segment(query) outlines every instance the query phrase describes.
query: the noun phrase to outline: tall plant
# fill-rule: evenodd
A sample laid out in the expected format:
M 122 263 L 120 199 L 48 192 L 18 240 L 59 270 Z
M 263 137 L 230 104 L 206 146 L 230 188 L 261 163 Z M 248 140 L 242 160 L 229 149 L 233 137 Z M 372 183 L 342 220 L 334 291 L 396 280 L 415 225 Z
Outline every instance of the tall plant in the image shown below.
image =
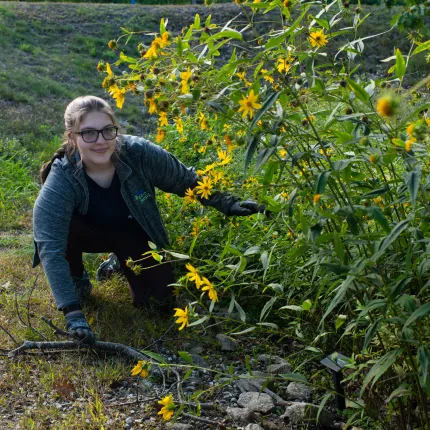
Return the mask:
M 373 402 L 388 405 L 380 419 L 385 425 L 395 418 L 400 429 L 418 421 L 421 428 L 430 429 L 428 398 L 430 394 L 429 361 L 429 285 L 430 177 L 428 151 L 430 123 L 426 89 L 428 77 L 407 90 L 402 85 L 411 58 L 430 50 L 430 42 L 413 39 L 408 53 L 395 49 L 393 56 L 383 61 L 392 63 L 387 77 L 374 80 L 367 74 L 362 54 L 367 39 L 386 35 L 360 35 L 360 27 L 366 18 L 359 7 L 351 10 L 335 0 L 329 3 L 273 0 L 239 3 L 241 10 L 236 17 L 223 25 L 212 23 L 210 14 L 203 23 L 199 15 L 177 37 L 170 33 L 164 20 L 149 46 L 139 42 L 139 57 L 128 56 L 121 52 L 115 66 L 127 66 L 126 72 L 114 72 L 110 64 L 99 63 L 99 70 L 107 73 L 103 85 L 122 108 L 126 93 L 142 95 L 149 112 L 158 115 L 158 143 L 172 136 L 181 140 L 190 128 L 211 134 L 207 144 L 195 147 L 201 153 L 217 148 L 219 159 L 201 170 L 200 194 L 207 197 L 215 186 L 230 189 L 239 173 L 233 170 L 230 180 L 223 178 L 225 166 L 242 152 L 238 146 L 245 145 L 244 160 L 245 172 L 253 166 L 255 177 L 249 183 L 252 190 L 264 190 L 267 207 L 274 215 L 278 231 L 269 238 L 273 244 L 270 253 L 254 248 L 237 252 L 238 262 L 233 268 L 235 274 L 244 272 L 249 257 L 259 252 L 263 270 L 262 285 L 270 267 L 276 265 L 272 257 L 275 247 L 292 282 L 288 292 L 274 279 L 265 293 L 271 292 L 261 310 L 259 323 L 242 331 L 249 332 L 257 326 L 278 329 L 296 336 L 305 329 L 319 352 L 339 344 L 352 356 L 350 380 L 361 382 L 360 388 L 349 393 L 350 399 L 366 408 Z M 236 308 L 243 322 L 246 314 L 236 299 L 244 287 L 224 279 L 218 288 L 210 277 L 223 277 L 202 259 L 188 266 L 188 273 L 177 286 L 191 290 L 191 285 L 207 295 L 194 294 L 199 304 L 204 296 L 212 300 L 205 317 L 193 318 L 193 305 L 176 311 L 180 328 L 204 323 L 213 312 L 219 295 L 231 297 L 229 312 Z M 114 50 L 143 34 L 124 31 L 124 35 L 109 44 Z M 261 34 L 261 24 L 272 10 L 278 11 L 278 19 L 270 23 L 271 31 Z M 218 257 L 218 269 L 231 249 L 230 240 Z M 269 315 L 279 315 L 281 323 L 268 322 Z M 196 199 L 191 189 L 186 197 L 191 204 Z M 350 423 L 363 413 L 359 411 L 351 415 Z M 197 232 L 190 250 L 191 255 L 198 236 Z M 160 260 L 160 254 L 155 250 L 151 255 Z

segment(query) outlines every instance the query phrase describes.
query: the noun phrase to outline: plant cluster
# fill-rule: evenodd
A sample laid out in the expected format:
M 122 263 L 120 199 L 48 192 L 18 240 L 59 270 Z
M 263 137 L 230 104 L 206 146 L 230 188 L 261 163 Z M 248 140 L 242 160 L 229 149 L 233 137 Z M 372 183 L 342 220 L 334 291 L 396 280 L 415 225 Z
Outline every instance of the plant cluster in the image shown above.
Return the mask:
M 239 335 L 258 330 L 298 339 L 307 345 L 305 351 L 312 362 L 337 349 L 349 357 L 347 425 L 358 423 L 391 428 L 430 428 L 428 398 L 430 394 L 429 361 L 430 270 L 429 259 L 430 205 L 429 201 L 430 173 L 428 155 L 430 124 L 427 77 L 408 89 L 402 87 L 410 58 L 430 50 L 430 42 L 411 37 L 410 51 L 406 53 L 394 48 L 393 56 L 381 60 L 392 64 L 385 77 L 374 80 L 366 73 L 366 64 L 359 61 L 367 39 L 382 35 L 360 35 L 360 27 L 366 19 L 362 7 L 351 9 L 341 2 L 257 1 L 239 2 L 242 12 L 223 26 L 213 23 L 210 16 L 202 23 L 199 15 L 181 34 L 173 36 L 164 20 L 149 46 L 139 42 L 136 56 L 125 55 L 119 48 L 144 34 L 124 30 L 124 35 L 109 44 L 112 49 L 120 51 L 115 67 L 126 66 L 122 73 L 107 63 L 99 63 L 99 71 L 107 74 L 103 83 L 121 109 L 128 93 L 141 97 L 149 113 L 159 116 L 156 140 L 187 162 L 197 164 L 202 180 L 196 190 L 188 190 L 185 205 L 168 195 L 161 199 L 169 225 L 179 225 L 176 246 L 191 259 L 187 273 L 173 286 L 178 294 L 186 291 L 195 300 L 175 310 L 180 330 L 223 319 L 219 311 L 224 305 L 230 316 L 230 333 Z M 260 215 L 244 220 L 226 220 L 218 214 L 203 217 L 195 198 L 195 191 L 207 199 L 215 188 L 237 192 L 264 202 L 271 214 L 270 220 Z M 280 16 L 267 34 L 260 34 L 255 26 L 271 10 L 278 10 Z M 172 398 L 163 399 L 163 418 L 172 417 Z M 153 250 L 151 255 L 161 263 L 163 251 Z M 243 178 L 242 165 L 247 173 L 253 165 L 253 176 Z M 335 43 L 340 36 L 349 38 L 346 43 Z M 331 389 L 322 402 L 334 394 Z

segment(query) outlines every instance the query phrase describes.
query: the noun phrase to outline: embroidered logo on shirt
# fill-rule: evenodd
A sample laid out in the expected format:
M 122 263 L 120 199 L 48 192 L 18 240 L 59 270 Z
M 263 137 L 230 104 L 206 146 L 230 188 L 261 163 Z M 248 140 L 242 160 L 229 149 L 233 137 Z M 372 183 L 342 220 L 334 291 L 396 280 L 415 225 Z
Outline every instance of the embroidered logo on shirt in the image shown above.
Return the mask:
M 142 190 L 138 191 L 134 197 L 136 198 L 134 199 L 141 203 L 145 202 L 149 197 L 150 197 L 148 193 Z

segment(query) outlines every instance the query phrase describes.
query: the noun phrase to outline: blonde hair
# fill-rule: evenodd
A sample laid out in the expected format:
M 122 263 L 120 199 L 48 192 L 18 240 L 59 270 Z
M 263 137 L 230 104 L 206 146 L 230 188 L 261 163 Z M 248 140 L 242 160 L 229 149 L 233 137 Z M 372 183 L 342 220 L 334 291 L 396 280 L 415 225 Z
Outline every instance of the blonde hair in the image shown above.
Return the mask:
M 66 155 L 70 160 L 76 151 L 76 147 L 68 134 L 78 131 L 81 123 L 87 114 L 93 112 L 102 112 L 109 115 L 114 125 L 119 127 L 119 123 L 114 112 L 108 103 L 99 97 L 89 95 L 87 96 L 81 96 L 73 100 L 67 107 L 64 114 L 65 126 L 65 131 L 62 144 L 53 155 L 50 161 L 46 162 L 40 169 L 40 181 L 42 185 L 45 182 L 53 163 L 57 158 L 61 158 Z

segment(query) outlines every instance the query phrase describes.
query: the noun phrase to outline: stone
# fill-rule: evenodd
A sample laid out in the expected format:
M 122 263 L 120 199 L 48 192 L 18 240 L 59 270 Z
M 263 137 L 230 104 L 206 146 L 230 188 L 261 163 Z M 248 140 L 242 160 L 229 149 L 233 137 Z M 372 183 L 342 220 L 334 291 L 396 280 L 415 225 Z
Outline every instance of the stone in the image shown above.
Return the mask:
M 228 352 L 235 351 L 237 348 L 237 342 L 230 337 L 223 334 L 217 334 L 216 337 L 217 339 L 220 343 L 221 347 L 221 351 L 225 351 Z
M 262 426 L 264 430 L 291 430 L 292 428 L 293 427 L 287 425 L 282 419 L 278 418 L 270 418 L 272 419 L 267 419 L 263 421 L 262 420 L 261 426 Z
M 208 363 L 204 358 L 199 355 L 195 354 L 190 354 L 191 357 L 194 365 L 204 368 L 210 369 L 210 365 Z
M 175 423 L 168 427 L 171 430 L 192 430 L 192 425 L 180 423 Z
M 312 395 L 312 391 L 309 387 L 304 384 L 295 382 L 291 382 L 288 386 L 286 390 L 288 399 L 299 401 L 310 401 Z
M 232 421 L 240 425 L 246 425 L 251 421 L 253 420 L 254 416 L 253 411 L 247 408 L 228 407 L 226 410 L 227 415 L 231 418 Z
M 264 385 L 271 390 L 274 388 L 274 382 L 273 378 L 266 383 L 267 379 L 271 376 L 265 373 L 261 372 L 254 371 L 252 376 L 248 373 L 241 375 L 239 379 L 235 382 L 235 386 L 242 392 L 250 392 L 261 391 Z
M 238 405 L 251 410 L 255 412 L 268 413 L 275 409 L 275 406 L 271 397 L 265 393 L 253 392 L 245 392 L 240 394 L 238 401 Z
M 256 424 L 248 424 L 245 428 L 245 430 L 264 430 L 260 425 Z
M 267 373 L 274 375 L 277 375 L 285 373 L 289 373 L 293 370 L 292 369 L 291 365 L 287 362 L 283 362 L 285 363 L 274 364 L 268 365 L 266 369 Z
M 286 360 L 279 356 L 274 355 L 270 354 L 260 354 L 258 357 L 258 361 L 263 363 L 267 365 L 272 364 L 281 364 L 287 362 Z
M 285 413 L 280 417 L 288 424 L 294 426 L 304 422 L 316 424 L 319 407 L 315 405 L 309 403 L 299 402 L 292 402 L 291 405 L 286 408 Z M 329 412 L 323 409 L 319 416 L 318 423 L 324 427 L 332 428 L 335 422 L 335 416 Z

